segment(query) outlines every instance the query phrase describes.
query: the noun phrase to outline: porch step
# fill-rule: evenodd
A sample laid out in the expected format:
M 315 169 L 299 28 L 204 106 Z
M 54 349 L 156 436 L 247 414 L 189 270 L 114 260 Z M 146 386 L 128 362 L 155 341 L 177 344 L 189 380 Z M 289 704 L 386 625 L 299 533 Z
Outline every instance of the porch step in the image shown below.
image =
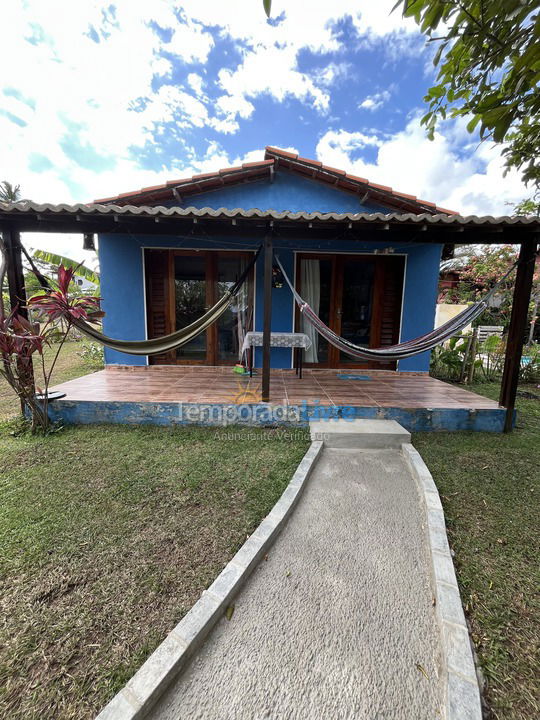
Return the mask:
M 326 447 L 333 448 L 373 449 L 390 448 L 399 448 L 402 444 L 411 442 L 411 434 L 394 420 L 383 420 L 357 419 L 350 421 L 339 419 L 327 421 L 316 421 L 310 422 L 310 432 L 312 440 L 322 440 Z

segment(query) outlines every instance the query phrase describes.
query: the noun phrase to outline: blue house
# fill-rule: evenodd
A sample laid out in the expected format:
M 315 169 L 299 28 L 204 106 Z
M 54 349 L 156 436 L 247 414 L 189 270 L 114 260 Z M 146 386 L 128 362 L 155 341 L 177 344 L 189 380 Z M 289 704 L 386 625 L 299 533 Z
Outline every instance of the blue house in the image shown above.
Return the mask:
M 434 329 L 438 275 L 443 243 L 426 236 L 418 222 L 407 239 L 383 221 L 396 215 L 453 215 L 452 211 L 280 149 L 268 146 L 263 160 L 192 177 L 173 180 L 165 184 L 95 201 L 101 205 L 189 208 L 192 218 L 189 228 L 178 235 L 119 231 L 99 233 L 99 243 L 105 334 L 125 340 L 139 340 L 167 334 L 196 320 L 237 280 L 259 246 L 265 231 L 272 230 L 273 219 L 295 218 L 295 213 L 314 214 L 310 223 L 304 222 L 298 232 L 274 233 L 273 249 L 298 290 L 320 317 L 334 332 L 359 346 L 379 347 L 409 340 Z M 201 335 L 174 352 L 155 357 L 128 355 L 106 348 L 105 355 L 107 365 L 232 365 L 239 362 L 243 337 L 248 330 L 263 330 L 263 260 L 261 256 L 233 307 Z M 358 363 L 328 343 L 301 318 L 287 283 L 273 283 L 271 331 L 307 333 L 313 344 L 305 353 L 304 364 L 314 368 L 375 368 L 424 373 L 429 371 L 429 352 L 394 363 Z M 290 348 L 272 348 L 271 368 L 292 368 L 293 358 Z M 204 223 L 197 221 L 197 210 L 206 209 L 201 217 L 214 214 L 222 218 L 219 234 L 206 232 Z M 260 214 L 260 228 L 238 232 L 241 218 Z M 356 220 L 362 213 L 379 219 L 361 226 L 346 222 L 348 216 Z M 327 226 L 326 219 L 342 221 L 336 231 L 336 223 Z M 254 365 L 261 364 L 261 353 L 257 350 Z
M 325 418 L 393 418 L 412 431 L 457 430 L 510 431 L 515 421 L 515 403 L 540 227 L 537 217 L 464 217 L 426 201 L 273 147 L 267 147 L 263 160 L 83 204 L 0 203 L 0 232 L 13 268 L 9 278 L 10 301 L 15 305 L 25 298 L 21 233 L 43 232 L 81 234 L 88 249 L 98 234 L 105 335 L 87 328 L 83 330 L 106 346 L 106 369 L 55 386 L 58 396 L 48 409 L 54 419 L 67 423 L 117 422 L 139 424 L 305 424 L 322 413 Z M 520 244 L 500 399 L 496 402 L 429 376 L 429 352 L 407 357 L 409 348 L 387 353 L 365 352 L 362 348 L 383 348 L 415 339 L 433 330 L 441 255 L 456 244 Z M 245 333 L 263 330 L 264 352 L 258 347 L 253 361 L 263 372 L 247 379 L 228 368 L 253 355 Z M 304 342 L 306 374 L 291 372 L 300 354 L 289 345 L 300 338 Z M 301 313 L 292 293 L 304 299 Z M 360 368 L 362 372 L 342 372 L 343 368 Z M 149 346 L 159 354 L 144 355 Z M 425 339 L 415 347 L 429 347 Z

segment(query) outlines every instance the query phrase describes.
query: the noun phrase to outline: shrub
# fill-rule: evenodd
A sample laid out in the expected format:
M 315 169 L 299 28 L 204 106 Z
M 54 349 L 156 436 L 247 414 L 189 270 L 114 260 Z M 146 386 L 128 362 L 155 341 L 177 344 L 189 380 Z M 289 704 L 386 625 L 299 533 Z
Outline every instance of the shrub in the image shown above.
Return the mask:
M 520 371 L 520 382 L 525 383 L 540 383 L 540 345 L 536 343 L 525 348 L 524 348 Z
M 89 367 L 102 369 L 104 365 L 104 351 L 103 346 L 92 342 L 83 342 L 81 349 L 78 354 Z

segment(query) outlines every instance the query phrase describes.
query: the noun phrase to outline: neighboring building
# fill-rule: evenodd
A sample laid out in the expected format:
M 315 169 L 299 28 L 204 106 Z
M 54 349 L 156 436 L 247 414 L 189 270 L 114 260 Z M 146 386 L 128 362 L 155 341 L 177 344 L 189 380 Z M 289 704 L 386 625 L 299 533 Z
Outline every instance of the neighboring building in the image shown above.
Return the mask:
M 365 225 L 359 235 L 346 232 L 321 241 L 300 230 L 297 239 L 274 237 L 274 248 L 290 277 L 294 279 L 299 291 L 331 329 L 356 344 L 374 347 L 405 341 L 432 330 L 434 326 L 442 243 L 424 242 L 420 226 L 416 241 L 400 244 L 396 234 Z M 137 340 L 169 333 L 192 322 L 217 300 L 225 287 L 236 280 L 262 239 L 260 235 L 207 236 L 194 219 L 191 233 L 182 235 L 100 234 L 99 246 L 105 334 L 123 339 Z M 96 201 L 103 204 L 259 211 L 272 222 L 268 211 L 291 213 L 371 213 L 455 214 L 428 202 L 269 146 L 264 160 L 193 177 Z M 177 363 L 181 364 L 224 365 L 237 363 L 241 333 L 249 329 L 263 330 L 263 260 L 260 256 L 248 286 L 235 305 L 217 323 L 172 356 L 149 358 L 127 355 L 105 348 L 106 363 L 113 364 Z M 304 327 L 287 284 L 272 290 L 272 331 L 314 331 Z M 304 360 L 313 367 L 362 367 L 318 337 Z M 399 371 L 429 371 L 429 352 L 399 362 Z M 271 367 L 284 368 L 293 366 L 291 349 L 272 348 Z M 392 363 L 370 365 L 374 367 L 396 369 Z M 231 216 L 230 227 L 237 221 Z M 324 217 L 313 222 L 324 223 Z
M 73 281 L 82 292 L 87 293 L 94 292 L 98 286 L 86 278 L 78 275 L 74 276 Z

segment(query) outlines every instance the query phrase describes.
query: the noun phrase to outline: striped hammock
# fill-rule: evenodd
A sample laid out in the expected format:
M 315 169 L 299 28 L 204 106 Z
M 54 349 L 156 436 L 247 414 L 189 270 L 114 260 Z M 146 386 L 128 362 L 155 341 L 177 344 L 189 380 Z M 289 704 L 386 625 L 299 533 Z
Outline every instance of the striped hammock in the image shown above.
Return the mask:
M 332 331 L 316 314 L 310 306 L 297 292 L 285 271 L 277 255 L 276 260 L 304 318 L 308 321 L 323 338 L 343 352 L 355 359 L 366 360 L 389 361 L 402 359 L 414 356 L 431 349 L 447 340 L 482 314 L 487 307 L 489 300 L 518 264 L 516 262 L 501 279 L 486 295 L 483 299 L 473 304 L 444 324 L 430 332 L 405 342 L 394 345 L 376 348 L 362 347 L 354 344 Z
M 90 338 L 110 348 L 124 353 L 136 355 L 155 355 L 169 352 L 184 345 L 199 335 L 220 318 L 227 310 L 247 279 L 255 263 L 260 252 L 260 247 L 240 277 L 232 287 L 224 293 L 217 303 L 202 316 L 189 325 L 171 334 L 156 338 L 140 341 L 125 341 L 109 337 L 98 331 L 90 324 L 84 321 L 75 321 L 74 325 L 83 333 Z

